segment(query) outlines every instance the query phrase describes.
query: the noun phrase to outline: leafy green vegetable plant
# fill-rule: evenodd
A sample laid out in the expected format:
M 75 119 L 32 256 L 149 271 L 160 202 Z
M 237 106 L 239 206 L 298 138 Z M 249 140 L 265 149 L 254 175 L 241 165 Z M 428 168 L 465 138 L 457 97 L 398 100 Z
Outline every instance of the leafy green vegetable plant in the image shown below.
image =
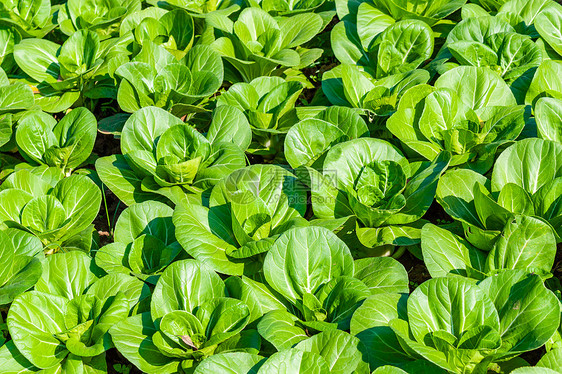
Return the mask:
M 252 128 L 253 136 L 252 152 L 265 155 L 274 154 L 279 151 L 279 137 L 285 134 L 292 124 L 292 110 L 303 89 L 301 82 L 287 81 L 279 77 L 259 77 L 248 83 L 237 83 L 231 86 L 226 92 L 219 96 L 217 103 L 219 107 L 225 105 L 233 106 L 244 112 L 248 119 Z
M 63 179 L 61 174 L 51 173 L 48 168 L 43 170 L 43 175 L 23 169 L 10 174 L 0 187 L 0 203 L 2 207 L 0 211 L 0 219 L 4 226 L 13 227 L 31 233 L 40 239 L 47 251 L 51 252 L 66 249 L 80 248 L 84 250 L 89 250 L 92 240 L 92 223 L 99 210 L 101 202 L 101 193 L 97 185 L 89 177 L 82 175 L 73 175 Z
M 394 147 L 385 141 L 369 138 L 359 138 L 335 145 L 327 153 L 321 167 L 317 170 L 307 166 L 304 179 L 311 189 L 311 199 L 315 217 L 320 219 L 321 224 L 338 227 L 350 219 L 358 221 L 354 236 L 360 241 L 348 241 L 348 245 L 353 248 L 365 247 L 375 254 L 387 249 L 386 245 L 399 246 L 406 246 L 419 243 L 420 229 L 424 222 L 420 220 L 433 201 L 439 178 L 450 162 L 450 153 L 442 152 L 429 164 L 412 164 Z
M 481 280 L 486 276 L 491 276 L 509 269 L 519 269 L 529 273 L 537 274 L 545 278 L 550 277 L 556 254 L 556 240 L 555 235 L 551 227 L 539 219 L 527 216 L 515 215 L 507 223 L 488 253 L 477 249 L 466 240 L 446 230 L 431 224 L 425 225 L 422 230 L 421 239 L 421 245 L 424 261 L 432 277 L 439 277 L 451 274 L 456 274 Z
M 271 165 L 253 165 L 233 172 L 215 185 L 210 194 L 208 207 L 198 204 L 185 204 L 177 207 L 173 216 L 178 241 L 190 255 L 218 272 L 231 275 L 252 274 L 261 270 L 264 256 L 269 250 L 279 235 L 290 228 L 309 224 L 303 217 L 306 211 L 306 190 L 293 174 L 279 166 Z
M 58 122 L 49 114 L 39 111 L 29 111 L 19 120 L 16 135 L 16 141 L 22 156 L 32 164 L 45 165 L 60 168 L 63 173 L 70 176 L 71 172 L 88 160 L 93 149 L 97 131 L 97 122 L 95 116 L 85 108 L 81 107 L 72 110 Z
M 227 297 L 225 284 L 216 273 L 201 263 L 194 260 L 182 260 L 174 263 L 165 270 L 159 280 L 153 293 L 150 312 L 141 313 L 128 318 L 112 327 L 110 331 L 114 344 L 126 357 L 142 371 L 148 373 L 166 373 L 189 372 L 206 359 L 222 352 L 237 352 L 258 353 L 262 343 L 256 330 L 244 330 L 250 315 L 249 307 L 241 301 Z
M 59 9 L 57 20 L 61 31 L 70 36 L 77 30 L 88 29 L 96 32 L 102 40 L 118 35 L 119 27 L 119 22 L 126 16 L 137 11 L 141 10 L 142 1 L 138 0 L 95 0 L 91 1 L 69 0 Z
M 560 242 L 561 216 L 560 208 L 562 179 L 560 162 L 562 149 L 559 143 L 537 139 L 524 139 L 506 149 L 497 160 L 492 173 L 492 180 L 470 170 L 454 170 L 447 173 L 440 179 L 437 191 L 437 200 L 451 217 L 461 222 L 468 241 L 473 245 L 483 250 L 490 250 L 498 236 L 514 214 L 522 214 L 537 217 L 550 224 L 556 233 L 557 241 Z
M 45 111 L 54 113 L 66 110 L 80 100 L 88 98 L 113 97 L 102 89 L 97 89 L 103 80 L 111 79 L 105 76 L 104 68 L 106 67 L 105 60 L 106 45 L 100 43 L 99 37 L 95 32 L 88 30 L 79 30 L 70 36 L 61 46 L 46 39 L 25 39 L 14 47 L 14 57 L 17 64 L 22 71 L 29 76 L 38 93 L 35 99 L 36 103 Z
M 508 86 L 493 72 L 486 68 L 470 67 L 458 67 L 440 76 L 434 86 L 420 85 L 411 88 L 403 95 L 397 110 L 387 121 L 387 127 L 405 146 L 409 153 L 417 154 L 431 161 L 444 149 L 452 153 L 451 165 L 469 168 L 481 173 L 488 171 L 492 166 L 498 149 L 518 137 L 525 126 L 526 116 L 524 106 L 515 106 L 515 99 Z M 472 89 L 467 90 L 468 83 Z
M 381 22 L 376 18 L 381 15 L 372 13 L 366 1 L 359 6 L 356 23 L 345 21 L 338 23 L 332 31 L 331 37 L 334 54 L 341 63 L 359 66 L 372 76 L 378 79 L 394 74 L 407 72 L 416 69 L 432 56 L 434 43 L 432 30 L 425 22 L 416 20 L 407 20 L 396 22 Z
M 142 298 L 147 296 L 146 286 L 135 278 L 119 274 L 98 279 L 95 273 L 90 270 L 91 258 L 85 253 L 77 251 L 52 255 L 45 261 L 43 273 L 34 290 L 23 294 L 16 298 L 10 310 L 7 322 L 12 332 L 12 339 L 19 352 L 38 369 L 57 371 L 106 371 L 105 351 L 113 346 L 108 331 L 111 326 L 125 318 Z M 75 279 L 72 283 L 68 284 L 68 279 Z
M 56 23 L 52 22 L 54 13 L 58 10 L 57 6 L 51 6 L 51 0 L 38 0 L 34 1 L 24 0 L 2 0 L 0 3 L 0 21 L 5 24 L 12 25 L 18 29 L 24 36 L 42 38 L 56 27 Z
M 217 109 L 215 115 L 220 119 L 212 123 L 206 138 L 194 128 L 162 109 L 155 107 L 146 107 L 137 111 L 127 120 L 121 133 L 121 147 L 122 155 L 107 156 L 96 161 L 96 168 L 101 179 L 116 195 L 128 205 L 150 199 L 169 199 L 175 204 L 186 199 L 200 199 L 201 193 L 215 184 L 224 176 L 246 165 L 245 157 L 237 141 L 247 142 L 241 137 L 234 138 L 235 134 L 223 133 L 231 126 L 241 126 L 242 130 L 249 131 L 249 126 L 245 120 L 244 115 L 234 108 Z M 227 111 L 233 115 L 229 117 L 219 115 Z
M 336 330 L 348 330 L 353 313 L 368 296 L 384 292 L 408 292 L 406 270 L 393 258 L 368 258 L 354 261 L 347 246 L 328 229 L 320 227 L 306 227 L 293 229 L 281 235 L 267 254 L 264 264 L 264 273 L 266 284 L 280 295 L 279 299 L 289 307 L 267 312 L 260 320 L 257 326 L 260 335 L 276 347 L 280 351 L 288 349 L 318 332 Z M 253 297 L 248 291 L 249 305 L 261 305 L 261 297 Z
M 223 67 L 220 55 L 208 46 L 196 46 L 189 50 L 183 59 L 179 61 L 161 46 L 149 44 L 142 46 L 148 51 L 142 51 L 130 62 L 124 64 L 116 69 L 115 74 L 120 80 L 117 97 L 119 105 L 124 111 L 132 113 L 144 107 L 155 106 L 170 110 L 179 116 L 203 110 L 200 105 L 203 101 L 211 96 L 220 88 L 223 78 Z M 153 58 L 157 55 L 158 59 Z
M 232 82 L 249 82 L 261 76 L 270 76 L 275 69 L 297 68 L 309 65 L 321 56 L 322 50 L 316 49 L 296 48 L 310 41 L 321 29 L 323 24 L 322 19 L 319 15 L 312 13 L 304 13 L 276 19 L 260 8 L 249 7 L 243 10 L 233 24 L 225 25 L 217 30 L 218 35 L 216 40 L 211 44 L 223 57 L 225 61 L 225 80 Z
M 485 372 L 498 362 L 541 346 L 553 335 L 560 318 L 560 307 L 554 294 L 545 288 L 539 276 L 529 274 L 520 270 L 507 270 L 498 275 L 487 278 L 477 285 L 461 277 L 447 277 L 435 278 L 425 282 L 412 292 L 407 302 L 407 314 L 404 319 L 398 318 L 391 320 L 389 324 L 396 335 L 399 346 L 408 356 L 424 358 L 448 372 L 457 373 L 476 373 Z M 529 336 L 528 331 L 536 332 Z
M 103 247 L 96 253 L 95 263 L 109 274 L 122 273 L 131 274 L 148 283 L 155 284 L 163 270 L 174 261 L 183 258 L 185 253 L 175 238 L 175 230 L 172 221 L 173 209 L 162 203 L 155 201 L 148 201 L 131 205 L 122 212 L 116 224 L 114 234 L 114 242 Z

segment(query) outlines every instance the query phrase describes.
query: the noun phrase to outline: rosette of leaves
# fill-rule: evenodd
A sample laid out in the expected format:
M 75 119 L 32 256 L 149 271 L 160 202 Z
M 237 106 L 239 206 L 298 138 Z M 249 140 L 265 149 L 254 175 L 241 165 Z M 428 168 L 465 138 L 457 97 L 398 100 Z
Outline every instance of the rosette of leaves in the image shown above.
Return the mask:
M 17 297 L 10 308 L 7 323 L 14 345 L 25 360 L 20 360 L 21 366 L 28 360 L 35 372 L 41 369 L 56 372 L 107 372 L 105 352 L 113 346 L 108 331 L 111 326 L 124 319 L 134 310 L 140 301 L 150 296 L 148 288 L 142 281 L 124 274 L 116 274 L 100 278 L 91 270 L 92 260 L 87 254 L 79 251 L 49 255 L 44 264 L 44 270 L 33 291 L 27 292 Z
M 51 0 L 37 0 L 33 1 L 25 0 L 0 0 L 0 22 L 17 28 L 24 37 L 31 37 L 42 38 L 57 26 L 53 21 L 53 17 L 59 6 L 51 6 Z
M 95 117 L 88 109 L 81 107 L 72 110 L 58 122 L 51 115 L 41 111 L 30 111 L 25 113 L 19 121 L 16 134 L 16 142 L 21 155 L 31 164 L 60 168 L 64 174 L 70 175 L 72 171 L 87 161 L 92 152 L 97 133 L 97 122 Z
M 334 145 L 356 138 L 369 136 L 369 128 L 358 111 L 351 108 L 345 107 L 331 106 L 322 110 L 313 117 L 304 119 L 292 126 L 287 133 L 284 144 L 284 154 L 287 161 L 292 168 L 296 169 L 302 166 L 309 166 L 316 169 L 320 169 L 327 152 Z
M 183 59 L 179 61 L 170 53 L 161 46 L 146 42 L 142 51 L 129 62 L 122 65 L 116 69 L 115 75 L 120 78 L 117 100 L 122 110 L 132 113 L 144 107 L 151 106 L 161 107 L 179 116 L 205 110 L 203 106 L 209 97 L 213 95 L 222 86 L 223 76 L 223 67 L 222 60 L 219 54 L 208 46 L 198 45 L 189 50 Z
M 246 279 L 228 279 L 227 284 L 230 293 L 242 298 L 245 303 L 252 307 L 252 320 L 259 320 L 257 327 L 260 335 L 280 351 L 287 349 L 317 333 L 336 329 L 348 331 L 352 315 L 365 299 L 371 295 L 383 292 L 408 292 L 408 276 L 402 265 L 392 258 L 367 258 L 354 261 L 348 247 L 336 235 L 326 228 L 310 226 L 292 229 L 282 234 L 273 244 L 264 261 L 263 273 L 265 280 L 264 284 Z M 278 305 L 287 306 L 274 308 Z
M 163 272 L 154 290 L 150 311 L 133 316 L 116 324 L 110 331 L 113 341 L 119 352 L 144 373 L 168 373 L 191 372 L 199 365 L 205 365 L 206 359 L 222 352 L 242 352 L 257 354 L 261 346 L 259 334 L 254 330 L 244 330 L 248 322 L 250 314 L 248 306 L 241 301 L 227 297 L 225 284 L 215 272 L 196 260 L 176 261 Z
M 126 122 L 121 133 L 121 155 L 114 155 L 101 158 L 96 161 L 96 169 L 101 180 L 127 205 L 152 199 L 170 201 L 175 204 L 186 199 L 200 201 L 202 192 L 216 184 L 221 178 L 246 165 L 245 155 L 241 148 L 248 147 L 251 132 L 245 116 L 237 108 L 227 107 L 217 108 L 214 113 L 214 117 L 206 137 L 189 125 L 162 109 L 155 107 L 145 107 L 135 112 Z
M 501 232 L 514 214 L 533 216 L 547 222 L 555 230 L 558 243 L 562 235 L 561 227 L 562 217 L 561 205 L 562 199 L 562 145 L 550 141 L 538 139 L 524 139 L 507 148 L 498 158 L 492 173 L 492 180 L 470 170 L 454 170 L 447 173 L 440 179 L 437 191 L 437 200 L 452 218 L 462 223 L 467 240 L 473 245 L 482 250 L 490 250 Z
M 486 67 L 497 73 L 510 87 L 520 105 L 524 102 L 525 95 L 535 70 L 540 64 L 543 59 L 543 53 L 538 45 L 527 35 L 521 34 L 502 17 L 492 17 L 486 13 L 468 16 L 455 26 L 448 35 L 444 45 L 430 65 L 435 70 L 441 74 L 459 65 L 481 67 Z
M 469 168 L 485 174 L 493 165 L 497 149 L 515 140 L 523 130 L 528 116 L 524 106 L 516 106 L 515 98 L 509 88 L 498 75 L 486 68 L 470 67 L 458 67 L 439 77 L 434 86 L 419 85 L 410 89 L 403 95 L 396 112 L 387 121 L 387 129 L 402 142 L 410 153 L 417 154 L 428 160 L 433 160 L 442 150 L 448 150 L 453 156 L 450 165 Z
M 252 129 L 253 137 L 250 152 L 263 155 L 275 155 L 280 149 L 282 140 L 280 139 L 293 124 L 293 110 L 296 102 L 304 87 L 300 82 L 292 81 L 286 81 L 280 77 L 259 77 L 248 83 L 237 83 L 233 85 L 224 93 L 217 98 L 217 107 L 226 105 L 235 107 L 243 111 L 248 119 Z
M 513 215 L 503 229 L 489 252 L 483 251 L 475 247 L 465 239 L 447 230 L 431 224 L 425 225 L 422 230 L 421 239 L 421 247 L 424 261 L 431 276 L 435 278 L 455 274 L 480 280 L 499 273 L 509 269 L 519 269 L 529 273 L 537 274 L 544 278 L 550 278 L 556 254 L 556 239 L 553 229 L 546 223 L 537 218 L 521 215 Z
M 132 52 L 135 56 L 147 42 L 151 42 L 164 48 L 179 60 L 183 58 L 188 51 L 192 48 L 204 26 L 198 23 L 187 11 L 180 9 L 169 11 L 159 8 L 151 7 L 131 14 L 125 18 L 121 24 L 119 32 L 121 41 L 128 43 L 127 53 Z M 145 57 L 149 57 L 153 52 L 149 51 Z
M 334 55 L 342 64 L 357 65 L 374 78 L 379 79 L 393 74 L 409 72 L 419 67 L 432 56 L 434 45 L 433 32 L 429 25 L 420 20 L 411 19 L 395 22 L 364 1 L 359 6 L 356 20 L 342 20 L 331 30 L 331 39 Z
M 309 224 L 303 217 L 306 211 L 306 190 L 292 173 L 276 165 L 253 165 L 248 167 L 235 171 L 223 179 L 212 189 L 207 206 L 192 204 L 177 206 L 173 216 L 177 238 L 182 247 L 193 257 L 220 273 L 232 275 L 253 274 L 262 269 L 263 258 L 280 234 L 292 227 Z
M 155 284 L 163 270 L 174 261 L 185 257 L 185 253 L 175 238 L 175 230 L 172 220 L 173 209 L 162 203 L 155 201 L 148 201 L 131 205 L 122 212 L 115 226 L 114 237 L 114 242 L 106 245 L 96 252 L 95 263 L 109 274 L 121 273 L 130 274 L 151 284 Z
M 4 70 L 0 69 L 0 146 L 2 150 L 9 150 L 15 147 L 14 136 L 15 132 L 14 126 L 17 121 L 25 112 L 33 107 L 34 103 L 34 97 L 33 92 L 29 86 L 21 82 L 10 83 L 10 82 Z
M 281 17 L 276 19 L 260 8 L 251 7 L 243 10 L 233 24 L 225 24 L 217 29 L 217 39 L 211 44 L 223 57 L 225 61 L 225 79 L 233 83 L 240 82 L 249 82 L 259 77 L 271 75 L 277 67 L 282 71 L 288 68 L 299 69 L 310 65 L 322 55 L 322 49 L 314 49 L 298 48 L 309 41 L 321 31 L 323 25 L 322 18 L 314 13 L 303 13 L 288 17 Z
M 383 331 L 389 334 L 385 342 L 393 350 L 396 367 L 416 360 L 423 359 L 450 373 L 476 373 L 499 370 L 499 364 L 523 353 L 541 347 L 552 335 L 560 321 L 560 308 L 555 295 L 545 287 L 540 277 L 520 270 L 511 269 L 485 279 L 479 283 L 457 276 L 434 278 L 425 282 L 413 291 L 406 302 L 405 298 L 396 298 L 394 303 L 389 302 L 385 308 L 375 309 L 366 302 L 357 311 L 352 322 L 357 327 L 356 334 L 366 333 L 370 330 L 381 336 Z M 376 330 L 383 320 L 390 326 L 391 332 L 384 326 Z M 363 338 L 369 350 L 376 347 Z
M 382 140 L 370 138 L 360 138 L 338 144 L 329 149 L 322 164 L 317 170 L 311 167 L 305 167 L 301 170 L 303 179 L 310 188 L 313 211 L 318 223 L 334 229 L 349 224 L 355 226 L 350 236 L 346 230 L 342 230 L 346 243 L 354 250 L 367 250 L 372 255 L 380 255 L 394 248 L 388 246 L 407 246 L 419 243 L 420 229 L 424 222 L 421 218 L 433 202 L 439 178 L 449 164 L 450 154 L 442 152 L 430 163 L 410 163 L 394 146 Z
M 70 0 L 61 6 L 58 13 L 57 21 L 60 26 L 60 30 L 65 34 L 69 36 L 79 30 L 89 29 L 97 33 L 101 40 L 117 36 L 119 32 L 120 21 L 125 17 L 130 14 L 141 10 L 142 4 L 142 0 L 95 0 L 86 2 L 79 0 Z
M 64 111 L 85 98 L 93 99 L 114 97 L 114 91 L 100 86 L 112 79 L 105 76 L 105 55 L 106 47 L 101 45 L 99 37 L 95 32 L 88 30 L 79 30 L 70 36 L 61 46 L 46 39 L 25 39 L 14 47 L 14 55 L 16 63 L 23 72 L 29 76 L 31 85 L 36 88 L 35 102 L 45 111 L 52 113 Z
M 15 297 L 33 287 L 40 277 L 42 272 L 42 268 L 41 261 L 44 257 L 42 244 L 38 238 L 26 232 L 12 228 L 8 228 L 0 231 L 0 305 L 5 305 L 11 303 Z
M 101 193 L 98 186 L 89 178 L 83 175 L 73 175 L 64 179 L 60 171 L 45 168 L 34 170 L 21 169 L 9 175 L 0 187 L 0 203 L 2 207 L 0 211 L 0 220 L 4 225 L 28 232 L 38 237 L 49 252 L 76 249 L 89 250 L 92 242 L 93 221 L 97 215 L 101 202 Z
M 401 73 L 393 74 L 380 79 L 376 79 L 356 65 L 342 64 L 323 74 L 322 79 L 322 91 L 330 102 L 334 105 L 346 106 L 354 108 L 365 109 L 371 115 L 384 117 L 390 115 L 394 112 L 402 96 L 409 88 L 427 83 L 430 79 L 430 75 L 428 71 L 420 69 L 416 69 Z

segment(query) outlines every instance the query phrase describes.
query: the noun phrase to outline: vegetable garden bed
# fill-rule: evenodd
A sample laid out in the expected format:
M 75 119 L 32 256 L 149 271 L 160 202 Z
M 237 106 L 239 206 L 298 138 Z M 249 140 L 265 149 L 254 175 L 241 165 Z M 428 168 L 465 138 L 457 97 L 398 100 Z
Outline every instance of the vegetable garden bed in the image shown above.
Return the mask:
M 63 373 L 70 374 L 135 373 L 328 374 L 473 373 L 562 374 L 562 5 L 552 0 L 335 0 L 287 1 L 89 0 L 0 0 L 0 318 L 0 373 Z

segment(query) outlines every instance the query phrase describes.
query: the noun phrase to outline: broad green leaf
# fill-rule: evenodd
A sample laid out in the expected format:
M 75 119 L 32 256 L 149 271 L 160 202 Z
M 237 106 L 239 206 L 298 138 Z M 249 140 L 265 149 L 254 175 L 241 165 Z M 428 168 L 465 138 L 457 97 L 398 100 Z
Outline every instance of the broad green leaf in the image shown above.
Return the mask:
M 347 246 L 334 234 L 327 229 L 319 227 L 306 227 L 291 229 L 279 237 L 268 253 L 264 262 L 264 273 L 269 285 L 281 294 L 293 302 L 301 298 L 306 293 L 314 293 L 320 285 L 336 277 L 343 275 L 353 275 L 353 260 Z
M 87 254 L 77 251 L 73 251 L 66 253 L 59 253 L 50 256 L 45 260 L 41 277 L 35 287 L 36 290 L 44 293 L 72 299 L 82 295 L 97 279 L 96 275 L 91 271 L 92 260 Z
M 540 275 L 549 274 L 554 263 L 554 259 L 556 252 L 556 239 L 553 231 L 550 226 L 538 219 L 526 216 L 516 216 L 508 222 L 494 247 L 490 253 L 486 262 L 486 272 L 498 271 L 505 269 L 520 269 L 531 273 L 535 273 Z
M 154 325 L 149 312 L 139 314 L 135 315 L 119 322 L 109 330 L 113 341 L 117 349 L 122 354 L 139 369 L 144 372 L 152 374 L 160 373 L 165 374 L 177 373 L 179 369 L 180 360 L 171 358 L 162 354 L 152 341 L 152 337 L 157 330 Z
M 362 352 L 363 349 L 362 344 L 357 338 L 343 331 L 337 330 L 326 331 L 305 340 L 296 345 L 296 349 L 308 352 L 317 353 L 326 360 L 331 373 L 340 374 L 354 372 L 360 374 L 369 372 L 367 361 Z
M 184 260 L 175 262 L 166 269 L 161 276 L 156 286 L 152 297 L 151 308 L 152 317 L 156 320 L 162 317 L 173 310 L 184 310 L 192 313 L 205 302 L 215 298 L 225 296 L 226 289 L 224 283 L 216 273 L 205 265 L 195 260 Z
M 300 373 L 321 374 L 330 370 L 326 361 L 318 354 L 314 352 L 308 352 L 299 350 L 294 348 L 281 351 L 275 353 L 263 363 L 258 372 L 258 374 L 283 374 Z
M 502 337 L 502 347 L 498 353 L 499 357 L 519 354 L 542 346 L 555 332 L 560 322 L 560 314 L 559 303 L 554 294 L 545 287 L 540 277 L 522 270 L 508 270 L 496 276 L 490 277 L 481 282 L 479 286 L 492 300 L 499 315 L 500 323 L 499 331 Z
M 538 134 L 542 139 L 554 141 L 562 144 L 562 99 L 546 98 L 547 97 L 538 99 L 535 105 L 535 117 L 537 124 L 537 130 Z
M 409 289 L 408 275 L 404 267 L 397 261 L 392 258 L 381 257 L 366 258 L 358 259 L 354 261 L 355 268 L 354 273 L 354 277 L 362 281 L 369 289 L 371 294 L 392 293 L 408 293 Z
M 469 329 L 485 325 L 499 331 L 500 322 L 496 308 L 487 295 L 472 282 L 460 277 L 443 277 L 435 278 L 425 282 L 413 291 L 408 300 L 408 321 L 412 334 L 418 342 L 424 342 L 426 334 L 439 331 L 444 331 L 458 338 Z
M 221 374 L 243 374 L 254 373 L 256 372 L 256 368 L 263 357 L 258 355 L 242 352 L 229 352 L 227 353 L 222 353 L 214 355 L 201 362 L 196 368 L 194 374 L 214 373 Z
M 424 261 L 432 277 L 443 277 L 452 274 L 458 274 L 464 276 L 470 276 L 470 268 L 483 271 L 486 259 L 486 255 L 482 252 L 474 247 L 464 239 L 459 237 L 447 230 L 438 227 L 432 224 L 426 224 L 422 230 L 422 237 L 421 244 Z
M 68 352 L 63 344 L 53 335 L 66 330 L 65 317 L 68 300 L 63 297 L 46 294 L 36 291 L 31 291 L 20 296 L 15 300 L 10 309 L 7 322 L 13 340 L 19 352 L 36 367 L 46 369 L 50 368 L 60 363 L 67 356 Z
M 366 299 L 362 305 L 356 310 L 351 320 L 350 333 L 355 336 L 364 344 L 367 349 L 367 354 L 371 367 L 378 367 L 384 365 L 396 365 L 411 361 L 413 360 L 402 348 L 393 331 L 388 325 L 389 321 L 398 318 L 406 319 L 406 296 L 395 293 L 380 293 Z
M 562 145 L 551 141 L 539 139 L 524 139 L 511 146 L 502 153 L 496 162 L 492 176 L 492 191 L 500 191 L 507 183 L 513 183 L 521 187 L 530 194 L 534 194 L 545 184 L 558 177 L 562 176 Z

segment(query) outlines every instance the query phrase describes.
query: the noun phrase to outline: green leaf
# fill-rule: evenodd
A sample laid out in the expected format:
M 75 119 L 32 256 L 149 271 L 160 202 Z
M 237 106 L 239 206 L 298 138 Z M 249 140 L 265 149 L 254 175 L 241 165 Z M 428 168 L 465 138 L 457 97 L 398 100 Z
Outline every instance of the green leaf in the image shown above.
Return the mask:
M 285 139 L 285 156 L 290 165 L 295 169 L 301 166 L 311 166 L 315 163 L 322 160 L 322 157 L 331 146 L 349 139 L 341 129 L 325 121 L 317 119 L 305 119 L 290 128 Z
M 142 150 L 152 152 L 156 147 L 157 139 L 169 128 L 175 125 L 184 123 L 180 119 L 168 113 L 162 109 L 154 107 L 146 107 L 137 111 L 128 119 L 123 128 L 121 135 L 121 151 L 125 154 L 138 150 Z
M 158 373 L 167 374 L 177 373 L 179 369 L 180 360 L 165 356 L 159 350 L 152 341 L 152 337 L 156 331 L 149 312 L 139 314 L 135 315 L 119 322 L 109 330 L 114 344 L 119 351 L 123 355 L 138 368 L 142 371 L 147 373 L 154 374 Z
M 339 374 L 350 373 L 369 373 L 369 368 L 366 359 L 362 353 L 363 346 L 361 342 L 356 338 L 343 331 L 337 330 L 326 331 L 305 340 L 296 345 L 295 349 L 319 354 L 328 364 L 331 373 Z
M 257 327 L 261 336 L 275 347 L 279 351 L 291 348 L 296 344 L 308 338 L 306 332 L 299 323 L 299 319 L 295 316 L 287 311 L 279 309 L 271 311 L 265 314 L 260 320 Z
M 7 322 L 13 340 L 20 353 L 36 367 L 45 369 L 50 368 L 61 363 L 68 353 L 64 345 L 53 335 L 66 330 L 65 315 L 68 300 L 66 298 L 42 293 L 37 291 L 32 291 L 17 297 L 10 309 Z
M 173 310 L 183 310 L 192 313 L 199 307 L 206 302 L 215 298 L 225 296 L 225 287 L 224 283 L 217 274 L 205 265 L 194 260 L 183 260 L 172 263 L 162 274 L 156 286 L 152 297 L 151 308 L 152 317 L 156 320 L 162 317 Z
M 461 66 L 447 72 L 439 77 L 435 83 L 435 88 L 447 88 L 452 90 L 458 94 L 462 103 L 472 109 L 478 111 L 493 106 L 507 106 L 516 104 L 515 98 L 507 85 L 498 74 L 487 68 L 466 66 Z
M 249 147 L 252 138 L 250 125 L 247 119 L 242 112 L 238 108 L 224 105 L 225 106 L 219 106 L 214 110 L 212 122 L 206 137 L 210 143 L 227 142 L 233 143 L 240 147 L 241 150 L 245 150 Z
M 486 260 L 486 254 L 475 248 L 466 240 L 457 236 L 449 231 L 430 224 L 423 226 L 421 243 L 423 258 L 428 270 L 432 277 L 443 277 L 452 274 L 458 274 L 466 277 L 471 275 L 471 268 L 480 271 L 484 271 L 484 264 Z
M 506 269 L 519 269 L 534 273 L 541 275 L 549 274 L 554 263 L 554 258 L 556 254 L 556 239 L 553 231 L 550 226 L 538 219 L 526 216 L 516 216 L 508 222 L 494 247 L 490 253 L 486 262 L 486 272 L 496 271 Z
M 562 100 L 553 98 L 548 98 L 544 97 L 537 100 L 535 107 L 535 117 L 537 125 L 537 132 L 542 139 L 554 141 L 562 144 Z
M 314 293 L 321 284 L 341 275 L 353 275 L 353 261 L 348 248 L 337 236 L 327 229 L 319 227 L 305 227 L 290 230 L 280 236 L 269 251 L 264 262 L 264 273 L 269 285 L 278 292 L 294 303 L 306 293 Z
M 395 293 L 382 293 L 367 298 L 364 302 L 355 312 L 351 320 L 350 330 L 351 334 L 357 337 L 365 346 L 371 367 L 378 367 L 384 365 L 399 365 L 413 360 L 402 348 L 392 329 L 388 325 L 389 321 L 398 318 L 406 318 L 406 296 Z
M 487 278 L 478 285 L 492 300 L 499 315 L 500 321 L 499 331 L 502 338 L 502 345 L 497 357 L 512 357 L 521 353 L 535 349 L 541 346 L 553 335 L 560 323 L 560 314 L 559 303 L 555 295 L 545 287 L 540 277 L 521 270 L 506 270 L 499 275 Z
M 464 278 L 458 277 L 434 278 L 425 282 L 413 291 L 408 301 L 408 319 L 411 332 L 417 342 L 423 342 L 428 333 L 444 331 L 458 338 L 469 329 L 478 327 L 485 324 L 498 332 L 500 326 L 500 322 L 496 308 L 488 296 L 472 282 Z
M 82 295 L 88 288 L 93 283 L 98 279 L 91 269 L 91 259 L 87 254 L 77 251 L 72 251 L 67 253 L 58 253 L 50 256 L 45 260 L 41 277 L 35 287 L 36 290 L 44 293 L 72 299 Z
M 123 155 L 113 155 L 100 158 L 96 161 L 96 170 L 103 183 L 108 186 L 111 191 L 122 201 L 127 205 L 138 203 L 149 200 L 166 200 L 162 197 L 159 197 L 153 193 L 142 190 L 142 177 L 137 175 L 129 165 Z
M 536 16 L 534 24 L 541 37 L 560 55 L 562 55 L 562 34 L 560 30 L 562 29 L 562 9 L 559 7 L 551 6 L 544 9 Z
M 179 242 L 186 251 L 192 256 L 203 263 L 221 273 L 232 275 L 242 275 L 244 267 L 243 263 L 235 262 L 231 260 L 227 256 L 228 251 L 232 250 L 232 245 L 221 238 L 221 236 L 214 234 L 225 230 L 224 225 L 220 217 L 216 214 L 216 210 L 193 204 L 187 204 L 177 207 L 173 215 L 173 221 L 176 227 L 176 236 Z
M 28 75 L 38 82 L 57 83 L 60 73 L 60 67 L 57 56 L 59 45 L 45 39 L 33 39 L 25 39 L 14 47 L 14 57 L 19 67 Z
M 325 359 L 315 352 L 308 352 L 295 349 L 286 350 L 274 353 L 271 357 L 267 359 L 259 369 L 258 374 L 281 374 L 300 373 L 321 374 L 330 370 Z
M 540 139 L 524 139 L 511 146 L 502 153 L 496 162 L 492 176 L 492 192 L 499 191 L 508 183 L 513 183 L 521 187 L 530 194 L 534 194 L 545 184 L 558 177 L 562 176 L 562 145 L 554 142 Z
M 252 354 L 243 352 L 230 352 L 226 353 L 222 353 L 214 355 L 206 359 L 197 366 L 193 374 L 215 373 L 220 374 L 243 374 L 256 373 L 256 371 L 260 361 L 264 358 L 256 354 Z
M 397 261 L 392 258 L 384 257 L 358 259 L 354 261 L 355 266 L 354 277 L 362 281 L 369 289 L 371 294 L 392 293 L 409 293 L 409 286 L 408 275 L 404 267 Z

